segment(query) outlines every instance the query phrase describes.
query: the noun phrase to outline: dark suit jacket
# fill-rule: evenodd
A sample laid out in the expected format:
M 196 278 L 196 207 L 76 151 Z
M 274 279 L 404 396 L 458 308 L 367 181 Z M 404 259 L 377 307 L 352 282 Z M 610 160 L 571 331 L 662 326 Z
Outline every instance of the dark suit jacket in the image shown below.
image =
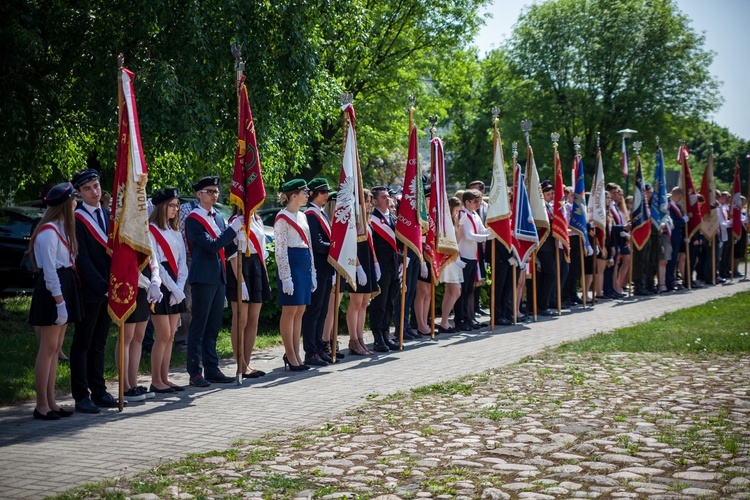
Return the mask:
M 327 235 L 319 219 L 316 215 L 306 214 L 311 240 L 311 245 L 317 274 L 322 272 L 326 266 L 331 267 L 327 260 L 330 248 L 330 239 Z M 328 218 L 324 212 L 322 216 Z M 309 202 L 308 207 L 313 206 Z
M 390 243 L 380 236 L 378 232 L 373 230 L 372 234 L 373 238 L 373 245 L 378 262 L 382 271 L 393 270 L 397 270 L 400 263 L 402 262 L 403 256 L 403 252 L 395 252 Z M 377 209 L 374 209 L 373 215 L 385 221 L 395 232 L 396 222 L 395 217 L 391 214 L 385 215 Z
M 219 254 L 220 249 L 225 248 L 226 255 L 231 255 L 237 249 L 233 241 L 237 234 L 231 227 L 227 226 L 221 215 L 217 212 L 215 219 L 217 225 L 221 231 L 217 238 L 212 237 L 200 222 L 190 217 L 185 217 L 185 235 L 190 249 L 192 260 L 188 278 L 188 283 L 192 285 L 196 283 L 214 285 L 222 283 L 226 284 L 226 273 L 225 266 Z
M 83 223 L 76 219 L 75 223 L 78 246 L 78 254 L 76 258 L 76 269 L 81 285 L 81 298 L 82 302 L 100 304 L 106 301 L 109 288 L 109 280 L 111 259 L 106 250 L 93 236 L 89 230 Z M 110 211 L 102 208 L 103 216 L 109 230 Z

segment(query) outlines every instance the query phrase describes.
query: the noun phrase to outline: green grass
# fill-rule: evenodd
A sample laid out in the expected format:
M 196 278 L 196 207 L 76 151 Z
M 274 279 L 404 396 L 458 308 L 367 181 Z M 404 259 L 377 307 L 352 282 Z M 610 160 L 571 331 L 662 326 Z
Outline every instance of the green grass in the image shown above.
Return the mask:
M 37 346 L 33 328 L 26 323 L 30 302 L 30 295 L 17 295 L 0 299 L 0 378 L 6 383 L 0 384 L 0 405 L 8 405 L 35 398 L 34 381 L 34 365 L 37 352 Z M 117 379 L 114 350 L 117 340 L 117 329 L 113 327 L 108 338 L 105 356 L 105 377 L 109 380 Z M 233 358 L 229 326 L 225 324 L 220 332 L 217 344 L 217 353 L 221 359 Z M 57 393 L 61 395 L 70 393 L 70 371 L 67 364 L 59 364 L 56 383 Z M 281 340 L 277 329 L 270 330 L 261 327 L 261 332 L 268 330 L 269 334 L 258 335 L 256 342 L 256 350 L 281 344 Z M 186 365 L 186 353 L 174 352 L 171 362 L 171 368 L 182 367 Z M 64 353 L 69 354 L 74 330 L 74 326 L 69 324 L 63 347 Z M 150 359 L 142 358 L 140 366 L 140 373 L 150 373 Z
M 621 329 L 608 333 L 600 333 L 586 339 L 561 345 L 558 349 L 564 352 L 669 352 L 682 354 L 708 352 L 713 353 L 742 353 L 750 351 L 750 292 L 742 292 L 730 297 L 713 300 L 702 305 L 669 313 L 648 322 Z

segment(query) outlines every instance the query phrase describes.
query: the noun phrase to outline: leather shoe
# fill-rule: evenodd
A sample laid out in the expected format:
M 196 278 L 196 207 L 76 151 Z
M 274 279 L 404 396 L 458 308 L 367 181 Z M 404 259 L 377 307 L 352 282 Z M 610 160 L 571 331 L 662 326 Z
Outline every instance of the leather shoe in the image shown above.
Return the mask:
M 513 324 L 512 321 L 509 320 L 504 318 L 499 318 L 496 323 L 496 325 L 501 326 L 509 326 Z
M 222 373 L 218 373 L 211 376 L 204 377 L 206 378 L 204 379 L 211 383 L 217 383 L 221 384 L 228 383 L 236 382 L 236 378 L 227 376 Z
M 556 315 L 556 312 L 550 309 L 540 309 L 537 314 L 540 316 L 552 316 Z
M 59 409 L 54 411 L 56 413 L 62 418 L 65 418 L 73 416 L 73 412 L 60 407 Z
M 78 412 L 92 414 L 100 413 L 101 409 L 93 403 L 90 398 L 84 398 L 84 399 L 75 403 L 75 410 Z
M 105 393 L 103 397 L 92 399 L 92 400 L 95 405 L 101 408 L 118 408 L 119 404 L 118 400 L 108 393 Z
M 210 382 L 206 380 L 203 376 L 198 375 L 190 379 L 189 384 L 190 386 L 199 387 L 208 387 L 212 384 Z
M 520 323 L 524 322 L 528 322 L 532 321 L 532 320 L 531 316 L 525 314 L 517 317 L 517 322 Z
M 35 407 L 33 414 L 33 419 L 53 421 L 54 420 L 59 420 L 60 416 L 54 411 L 50 411 L 45 414 L 41 413 Z
M 571 299 L 571 303 L 572 302 L 575 304 L 583 304 L 583 302 L 582 298 L 576 295 L 575 297 Z
M 456 333 L 456 329 L 452 328 L 454 327 L 445 328 L 440 325 L 436 325 L 436 329 L 437 333 L 449 334 L 450 333 Z
M 384 342 L 388 347 L 391 350 L 399 350 L 399 342 L 397 341 L 392 340 L 388 334 L 384 334 Z
M 305 357 L 303 365 L 313 366 L 317 366 L 321 367 L 328 366 L 327 362 L 321 359 L 321 357 L 317 354 L 307 357 Z
M 158 393 L 172 393 L 176 392 L 174 388 L 170 386 L 164 389 L 160 389 L 151 384 L 149 390 L 149 392 Z
M 327 363 L 331 364 L 334 362 L 333 361 L 332 357 L 327 354 L 323 352 L 318 354 L 319 358 Z
M 473 330 L 473 327 L 472 327 L 465 323 L 461 321 L 457 321 L 456 323 L 455 321 L 455 329 L 458 331 L 468 332 Z
M 243 379 L 252 379 L 259 378 L 262 376 L 259 371 L 255 370 L 252 371 L 248 373 L 243 373 L 242 376 Z
M 476 313 L 482 316 L 490 316 L 490 313 L 487 311 L 481 308 L 476 309 Z

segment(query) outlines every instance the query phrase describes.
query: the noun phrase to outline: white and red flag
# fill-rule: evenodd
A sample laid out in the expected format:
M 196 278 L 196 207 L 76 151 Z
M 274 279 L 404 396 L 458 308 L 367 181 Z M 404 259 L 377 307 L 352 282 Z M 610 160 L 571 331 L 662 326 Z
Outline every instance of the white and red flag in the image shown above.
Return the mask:
M 486 225 L 503 246 L 510 251 L 512 244 L 511 221 L 511 211 L 508 196 L 508 185 L 505 171 L 501 137 L 496 127 L 494 131 L 493 152 L 493 160 L 492 183 L 489 196 L 486 221 Z
M 110 221 L 110 234 L 108 240 L 108 249 L 112 256 L 108 302 L 108 311 L 114 322 L 121 326 L 136 308 L 136 300 L 140 272 L 149 262 L 152 252 L 149 235 L 146 187 L 147 179 L 147 168 L 142 149 L 133 82 L 134 74 L 125 68 L 121 68 L 118 86 L 119 108 L 119 130 Z
M 357 229 L 357 221 L 362 215 L 363 206 L 361 202 L 362 198 L 358 152 L 355 125 L 356 116 L 352 104 L 345 104 L 342 108 L 345 119 L 344 148 L 336 206 L 331 223 L 331 238 L 328 261 L 350 285 L 355 291 L 357 286 L 356 273 L 357 249 L 358 234 Z
M 740 238 L 742 235 L 742 212 L 741 189 L 741 183 L 739 169 L 737 159 L 735 159 L 735 172 L 734 176 L 732 200 L 731 209 L 732 229 L 735 238 Z
M 565 187 L 563 181 L 561 162 L 557 148 L 554 152 L 555 174 L 555 179 L 554 190 L 552 230 L 553 237 L 559 241 L 563 248 L 566 260 L 569 262 L 570 258 L 570 243 L 568 227 L 568 220 L 566 212 L 566 204 Z
M 710 240 L 713 239 L 720 229 L 720 225 L 718 219 L 715 183 L 714 176 L 714 157 L 710 154 L 707 166 L 703 173 L 700 192 L 704 199 L 704 203 L 700 205 L 701 210 L 702 220 L 701 231 L 706 238 Z
M 417 127 L 412 123 L 409 138 L 408 154 L 403 187 L 403 194 L 399 208 L 395 231 L 396 238 L 410 248 L 423 260 L 422 249 L 422 227 L 420 223 L 420 203 L 424 204 L 424 193 L 420 181 L 420 175 L 418 167 L 418 156 Z
M 428 219 L 429 226 L 424 247 L 424 256 L 432 267 L 432 274 L 433 282 L 437 284 L 442 268 L 457 258 L 458 250 L 455 229 L 448 205 L 447 191 L 443 144 L 439 138 L 432 138 L 431 143 L 431 192 Z
M 680 185 L 683 189 L 683 198 L 682 205 L 683 213 L 688 216 L 686 237 L 691 238 L 700 228 L 702 224 L 702 217 L 697 194 L 688 162 L 689 153 L 686 146 L 681 145 L 678 156 L 681 166 L 681 170 Z
M 607 217 L 606 217 L 607 211 L 603 167 L 601 151 L 597 151 L 597 170 L 592 181 L 592 186 L 590 191 L 590 195 L 587 207 L 587 220 L 594 225 L 596 241 L 599 248 L 604 248 L 605 244 Z
M 550 228 L 550 222 L 545 203 L 544 197 L 542 192 L 538 173 L 534 158 L 533 151 L 530 145 L 527 145 L 526 185 L 530 209 L 539 239 L 539 246 L 542 246 L 549 234 Z
M 240 214 L 252 213 L 264 203 L 266 195 L 261 169 L 261 164 L 258 149 L 252 113 L 249 101 L 248 92 L 245 83 L 246 76 L 242 75 L 239 85 L 239 111 L 238 138 L 232 182 L 230 193 L 230 201 L 240 209 Z

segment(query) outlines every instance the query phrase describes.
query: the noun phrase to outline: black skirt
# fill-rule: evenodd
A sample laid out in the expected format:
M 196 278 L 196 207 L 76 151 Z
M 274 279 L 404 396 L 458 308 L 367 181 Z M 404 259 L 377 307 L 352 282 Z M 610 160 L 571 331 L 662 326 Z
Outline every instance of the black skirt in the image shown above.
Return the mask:
M 243 274 L 243 279 L 248 289 L 250 300 L 242 302 L 249 303 L 262 303 L 271 300 L 271 291 L 266 269 L 257 253 L 249 256 L 243 256 L 242 260 Z M 237 302 L 237 280 L 230 262 L 227 262 L 227 274 L 226 297 L 227 301 L 232 302 Z
M 367 283 L 363 286 L 357 284 L 356 292 L 347 281 L 345 289 L 351 293 L 366 293 L 379 292 L 380 289 L 376 278 L 375 261 L 370 248 L 369 242 L 367 240 L 357 243 L 357 257 L 367 276 Z M 356 272 L 355 274 L 355 281 L 356 279 Z
M 49 326 L 54 325 L 57 318 L 56 302 L 46 287 L 42 271 L 38 277 L 33 293 L 28 320 L 29 324 L 36 326 Z M 75 270 L 71 267 L 57 268 L 57 274 L 60 281 L 62 294 L 68 314 L 68 323 L 80 322 L 83 318 L 83 312 L 79 295 L 79 285 Z
M 132 314 L 126 319 L 125 323 L 129 324 L 149 321 L 151 313 L 150 304 L 147 299 L 148 290 L 138 287 L 138 291 L 136 299 L 136 307 Z
M 153 315 L 167 315 L 183 313 L 187 311 L 186 299 L 175 305 L 170 305 L 169 302 L 172 294 L 164 284 L 161 284 L 161 291 L 163 295 L 162 300 L 154 305 Z M 163 262 L 162 264 L 173 281 L 177 280 L 177 275 L 171 268 L 167 262 Z

